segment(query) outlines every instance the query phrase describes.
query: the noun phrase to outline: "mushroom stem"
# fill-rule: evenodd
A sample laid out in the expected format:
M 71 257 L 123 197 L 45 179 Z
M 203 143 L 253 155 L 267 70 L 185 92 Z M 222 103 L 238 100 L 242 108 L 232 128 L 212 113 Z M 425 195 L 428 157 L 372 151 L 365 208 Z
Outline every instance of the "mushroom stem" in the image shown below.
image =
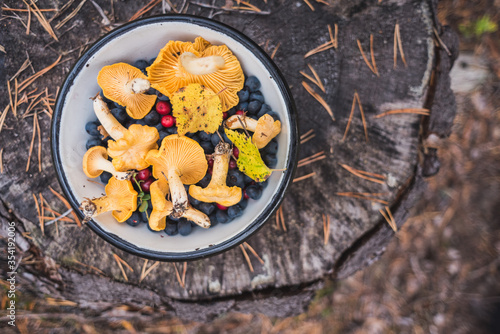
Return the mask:
M 108 133 L 114 140 L 118 140 L 122 138 L 124 134 L 127 129 L 119 123 L 117 119 L 112 115 L 107 105 L 99 94 L 94 100 L 93 105 L 95 113 L 101 124 Z
M 83 223 L 87 223 L 89 221 L 94 217 L 104 212 L 111 211 L 116 209 L 120 209 L 115 201 L 110 200 L 109 196 L 103 196 L 92 200 L 88 198 L 84 199 L 80 205 L 80 209 L 84 215 Z
M 208 187 L 221 186 L 226 186 L 226 181 L 231 151 L 231 146 L 227 143 L 221 141 L 216 147 L 213 155 L 214 157 L 214 162 L 212 176 L 211 180 Z
M 94 166 L 98 169 L 111 173 L 116 179 L 121 180 L 129 180 L 135 172 L 134 170 L 130 170 L 125 172 L 120 172 L 116 170 L 111 162 L 103 157 L 99 157 L 95 162 Z
M 190 52 L 184 52 L 179 58 L 181 65 L 185 70 L 191 74 L 196 75 L 203 75 L 210 74 L 219 70 L 223 68 L 225 64 L 225 59 L 221 56 L 214 56 L 198 57 L 194 54 Z
M 179 176 L 176 168 L 169 168 L 167 172 L 167 179 L 169 184 L 172 202 L 174 207 L 173 206 L 174 212 L 171 214 L 175 217 L 181 217 L 188 208 L 188 198 L 187 193 L 183 184 Z
M 203 228 L 209 228 L 211 225 L 210 220 L 208 216 L 202 212 L 195 209 L 189 205 L 187 209 L 182 216 L 188 220 L 193 222 Z
M 126 83 L 125 88 L 128 93 L 133 94 L 139 94 L 144 93 L 149 90 L 151 86 L 149 81 L 145 79 L 140 78 L 136 78 Z
M 230 117 L 225 121 L 225 123 L 226 127 L 233 130 L 235 129 L 239 129 L 243 128 L 242 123 L 244 124 L 244 128 L 249 131 L 254 132 L 255 132 L 258 122 L 258 121 L 252 118 L 241 115 L 234 115 Z M 239 120 L 239 119 L 241 119 L 241 124 Z

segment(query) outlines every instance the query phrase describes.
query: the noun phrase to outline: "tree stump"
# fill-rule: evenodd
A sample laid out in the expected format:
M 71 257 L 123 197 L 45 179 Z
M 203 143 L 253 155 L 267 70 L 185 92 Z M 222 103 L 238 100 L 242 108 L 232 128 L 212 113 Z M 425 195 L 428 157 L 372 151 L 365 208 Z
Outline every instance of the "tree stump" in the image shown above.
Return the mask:
M 327 5 L 311 1 L 314 11 L 301 1 L 262 4 L 260 13 L 218 10 L 191 4 L 187 9 L 188 14 L 211 16 L 245 33 L 269 52 L 289 83 L 296 102 L 301 135 L 313 129 L 314 137 L 300 145 L 300 160 L 322 151 L 325 158 L 298 168 L 295 177 L 316 173 L 291 185 L 282 205 L 283 221 L 277 225 L 274 218 L 246 242 L 257 252 L 262 261 L 247 250 L 254 271 L 250 271 L 240 246 L 211 258 L 187 263 L 185 277 L 182 281 L 184 264 L 160 263 L 140 282 L 141 272 L 154 264 L 111 247 L 87 228 L 61 222 L 41 230 L 34 198 L 40 203 L 40 194 L 58 213 L 67 210 L 49 188 L 59 189 L 51 159 L 49 139 L 50 117 L 41 110 L 49 108 L 41 104 L 35 107 L 41 132 L 41 166 L 38 160 L 38 134 L 33 134 L 34 116 L 22 117 L 29 103 L 20 104 L 16 118 L 7 106 L 11 104 L 7 87 L 1 87 L 1 112 L 8 112 L 0 134 L 3 170 L 0 176 L 0 218 L 3 236 L 8 222 L 15 221 L 19 232 L 17 236 L 19 258 L 32 254 L 38 262 L 22 264 L 18 274 L 22 286 L 40 298 L 46 295 L 73 302 L 73 307 L 98 313 L 121 304 L 142 308 L 146 306 L 192 320 L 207 320 L 227 311 L 260 312 L 273 316 L 290 316 L 304 311 L 325 277 L 344 278 L 375 261 L 394 234 L 381 212 L 390 217 L 391 212 L 398 227 L 404 223 L 425 185 L 424 177 L 437 172 L 439 166 L 434 149 L 422 145 L 429 134 L 448 136 L 455 109 L 448 73 L 456 56 L 457 41 L 453 33 L 441 28 L 435 17 L 436 3 L 429 1 L 356 1 L 337 2 Z M 0 44 L 5 47 L 6 53 L 0 53 L 0 80 L 5 82 L 15 75 L 28 55 L 34 69 L 38 71 L 53 63 L 62 54 L 62 62 L 35 81 L 26 90 L 54 94 L 86 45 L 94 41 L 108 28 L 92 3 L 87 1 L 72 19 L 55 32 L 60 41 L 55 41 L 33 18 L 29 36 L 18 19 L 1 20 Z M 117 22 L 126 22 L 144 4 L 115 2 L 114 14 Z M 375 117 L 389 110 L 430 108 L 430 116 L 399 114 Z M 332 109 L 335 119 L 304 89 L 302 82 L 307 82 Z M 375 182 L 356 176 L 344 166 L 380 175 Z M 313 75 L 308 65 L 314 68 L 325 88 L 324 92 L 299 72 Z M 305 58 L 305 54 L 331 40 L 329 25 L 336 45 Z M 112 254 L 117 255 L 130 265 L 125 279 Z M 51 23 L 54 27 L 76 8 L 75 4 Z M 35 139 L 29 170 L 25 172 L 32 135 Z M 19 83 L 31 75 L 29 67 L 17 77 Z M 50 8 L 56 1 L 38 1 L 39 8 Z M 111 12 L 109 1 L 96 1 L 107 13 Z M 435 44 L 434 28 L 439 33 L 442 45 Z M 15 80 L 10 80 L 11 96 L 14 100 Z M 145 15 L 162 13 L 160 5 Z M 5 1 L 11 8 L 18 8 L 16 1 Z M 400 46 L 394 36 L 399 25 Z M 181 0 L 172 2 L 180 9 Z M 58 1 L 60 9 L 65 1 Z M 330 223 L 324 229 L 324 220 Z

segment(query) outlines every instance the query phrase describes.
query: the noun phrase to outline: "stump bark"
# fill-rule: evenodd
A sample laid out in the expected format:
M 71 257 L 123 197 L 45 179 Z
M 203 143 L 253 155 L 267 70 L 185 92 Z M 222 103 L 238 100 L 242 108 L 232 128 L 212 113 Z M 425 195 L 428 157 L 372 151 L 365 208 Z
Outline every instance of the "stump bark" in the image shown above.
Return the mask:
M 327 158 L 297 169 L 296 177 L 316 173 L 310 178 L 294 183 L 289 189 L 282 206 L 286 230 L 276 225 L 274 218 L 247 241 L 263 259 L 263 264 L 250 253 L 250 258 L 254 271 L 250 271 L 240 247 L 207 259 L 187 263 L 185 286 L 179 284 L 173 263 L 160 263 L 143 281 L 139 281 L 145 260 L 125 253 L 107 244 L 88 229 L 62 223 L 46 227 L 43 235 L 39 225 L 33 195 L 39 199 L 39 193 L 60 213 L 66 209 L 47 187 L 59 189 L 50 155 L 49 134 L 50 118 L 43 113 L 38 114 L 41 130 L 41 172 L 38 164 L 36 139 L 29 169 L 25 174 L 34 123 L 32 117 L 22 117 L 26 104 L 20 106 L 16 118 L 9 110 L 0 135 L 0 147 L 3 151 L 3 171 L 0 175 L 0 219 L 3 237 L 8 222 L 16 221 L 19 258 L 34 255 L 35 262 L 20 265 L 19 275 L 23 288 L 40 298 L 46 295 L 74 302 L 74 308 L 101 313 L 113 306 L 124 304 L 138 308 L 149 307 L 190 320 L 208 320 L 228 311 L 261 312 L 273 316 L 289 316 L 303 312 L 326 277 L 344 278 L 377 260 L 394 233 L 380 213 L 387 205 L 399 227 L 405 222 L 425 186 L 425 177 L 438 171 L 439 165 L 434 151 L 421 144 L 430 133 L 443 137 L 449 134 L 455 108 L 448 75 L 457 51 L 457 39 L 451 31 L 441 28 L 435 16 L 436 4 L 431 1 L 360 1 L 334 2 L 331 6 L 315 3 L 313 12 L 301 1 L 263 4 L 262 9 L 269 15 L 255 15 L 236 12 L 220 14 L 213 17 L 241 31 L 272 53 L 276 50 L 274 60 L 288 81 L 296 102 L 301 134 L 313 128 L 315 137 L 301 145 L 299 157 L 304 158 L 323 150 Z M 85 45 L 97 39 L 105 30 L 101 16 L 91 3 L 86 3 L 72 20 L 56 32 L 60 42 L 55 42 L 37 22 L 33 22 L 30 35 L 25 34 L 26 28 L 14 19 L 0 21 L 4 34 L 0 35 L 0 44 L 5 46 L 6 54 L 0 53 L 0 82 L 6 82 L 18 71 L 28 52 L 33 68 L 39 70 L 51 64 L 61 54 L 65 60 L 33 83 L 27 91 L 37 88 L 54 94 Z M 307 52 L 330 40 L 327 25 L 338 27 L 337 46 L 304 59 Z M 142 5 L 135 3 L 115 3 L 117 22 L 127 21 Z M 389 109 L 428 108 L 432 112 L 428 118 L 412 114 L 375 117 Z M 341 164 L 385 176 L 383 184 L 371 182 L 349 173 Z M 322 106 L 302 87 L 304 80 L 330 105 L 335 117 L 334 122 Z M 324 93 L 301 75 L 299 71 L 311 74 L 308 63 L 317 71 L 325 87 Z M 394 66 L 394 35 L 398 23 L 406 67 L 399 52 Z M 373 55 L 379 75 L 373 73 L 363 59 L 358 42 L 371 63 L 370 40 L 373 35 Z M 359 106 L 355 107 L 349 129 L 345 137 L 355 93 L 359 96 L 366 123 L 366 136 Z M 214 15 L 218 11 L 190 4 L 187 13 L 204 16 Z M 113 252 L 125 260 L 134 270 L 125 269 L 128 276 L 127 283 L 113 257 Z M 337 195 L 344 192 L 376 193 L 376 201 Z M 7 86 L 2 86 L 0 99 L 2 110 L 10 104 Z M 323 216 L 330 216 L 329 239 L 324 243 Z M 437 30 L 448 51 L 435 44 L 433 28 Z M 96 2 L 109 13 L 109 1 Z M 19 81 L 30 75 L 29 69 L 20 74 Z M 39 1 L 39 8 L 49 7 L 49 2 Z M 5 1 L 11 7 L 16 7 L 15 1 Z M 158 7 L 147 14 L 159 14 Z M 182 1 L 171 1 L 180 8 Z M 182 273 L 182 263 L 176 266 Z

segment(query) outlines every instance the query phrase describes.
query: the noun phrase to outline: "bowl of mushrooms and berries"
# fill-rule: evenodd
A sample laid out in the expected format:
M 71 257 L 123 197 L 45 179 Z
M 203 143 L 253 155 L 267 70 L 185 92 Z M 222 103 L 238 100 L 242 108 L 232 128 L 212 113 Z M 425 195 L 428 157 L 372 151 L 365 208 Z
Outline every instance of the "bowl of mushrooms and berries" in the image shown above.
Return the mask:
M 124 25 L 102 37 L 74 65 L 61 88 L 54 111 L 51 138 L 53 160 L 61 186 L 71 205 L 90 229 L 109 243 L 137 256 L 162 261 L 180 261 L 198 259 L 219 253 L 239 244 L 263 226 L 280 204 L 294 173 L 298 142 L 295 106 L 287 84 L 276 66 L 263 50 L 247 37 L 230 27 L 208 19 L 184 15 L 173 15 L 147 18 Z

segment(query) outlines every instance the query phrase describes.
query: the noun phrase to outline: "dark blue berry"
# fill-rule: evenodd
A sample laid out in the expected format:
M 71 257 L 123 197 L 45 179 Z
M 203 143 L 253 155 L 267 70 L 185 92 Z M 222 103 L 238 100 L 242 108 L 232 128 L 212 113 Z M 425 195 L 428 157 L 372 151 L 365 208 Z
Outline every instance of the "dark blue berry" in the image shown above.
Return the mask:
M 92 147 L 97 146 L 101 146 L 103 145 L 102 141 L 98 138 L 92 137 L 86 143 L 86 148 L 87 150 L 91 148 Z
M 112 101 L 105 96 L 102 90 L 100 91 L 100 95 L 105 103 L 110 104 L 111 104 L 114 102 Z
M 265 102 L 264 97 L 261 91 L 256 91 L 252 93 L 251 93 L 249 97 L 249 100 L 252 101 L 259 101 L 262 105 Z
M 192 226 L 190 222 L 183 218 L 184 219 L 179 220 L 178 225 L 178 230 L 180 235 L 185 236 L 189 235 L 190 234 L 192 230 Z
M 177 127 L 173 126 L 168 128 L 167 127 L 167 131 L 171 134 L 177 134 Z
M 248 200 L 243 197 L 242 198 L 238 204 L 236 205 L 239 206 L 242 210 L 246 209 L 246 208 L 248 204 Z
M 112 174 L 107 172 L 103 172 L 100 176 L 100 180 L 103 184 L 107 184 L 112 176 Z
M 196 184 L 199 186 L 203 188 L 206 188 L 209 184 L 211 179 L 211 175 L 208 173 Z
M 209 216 L 211 227 L 212 227 L 216 226 L 219 222 L 219 221 L 217 217 L 217 213 L 221 211 L 219 210 L 215 212 L 214 212 L 211 214 Z
M 100 136 L 100 133 L 98 129 L 97 128 L 100 124 L 100 123 L 96 121 L 94 122 L 90 122 L 86 123 L 85 128 L 88 134 L 92 136 Z
M 116 107 L 110 110 L 110 111 L 113 116 L 117 119 L 117 121 L 121 123 L 122 125 L 127 122 L 130 118 L 123 107 Z
M 215 133 L 211 135 L 211 142 L 214 147 L 217 146 L 217 145 L 221 140 L 218 134 L 216 133 Z
M 147 125 L 146 121 L 143 119 L 138 119 L 140 120 L 136 120 L 135 124 L 141 125 L 145 126 L 143 125 Z
M 216 205 L 212 203 L 208 203 L 202 202 L 198 207 L 199 210 L 204 213 L 208 216 L 209 215 L 215 210 L 216 206 Z
M 273 110 L 271 108 L 268 104 L 264 103 L 261 106 L 261 107 L 257 115 L 259 118 L 264 115 L 264 114 L 269 112 Z
M 237 205 L 232 205 L 234 206 L 229 207 L 227 211 L 227 214 L 229 218 L 233 219 L 242 215 L 243 213 L 243 211 L 241 207 Z
M 137 211 L 136 211 L 132 213 L 131 217 L 126 220 L 126 223 L 131 226 L 136 226 L 140 224 L 141 222 L 141 217 L 139 212 Z
M 227 185 L 231 187 L 233 186 L 237 186 L 241 188 L 243 188 L 245 184 L 244 181 L 243 173 L 240 172 L 236 169 L 230 169 L 228 172 L 226 182 L 227 180 Z
M 198 200 L 193 197 L 188 193 L 188 199 L 191 205 L 196 206 L 200 205 L 202 202 Z
M 125 107 L 117 102 L 114 102 L 114 107 L 117 108 L 123 108 Z
M 211 135 L 206 132 L 202 131 L 201 130 L 198 134 L 199 137 L 201 141 L 210 141 Z
M 227 111 L 228 117 L 233 116 L 236 112 L 237 111 L 236 107 L 234 107 L 232 108 Z
M 258 113 L 258 112 L 261 108 L 262 103 L 260 101 L 256 100 L 252 101 L 248 104 L 248 109 L 247 109 L 250 114 L 254 114 Z
M 142 71 L 146 69 L 149 65 L 149 62 L 146 60 L 142 60 L 142 59 L 134 62 L 133 66 L 141 70 Z
M 149 112 L 144 118 L 145 123 L 150 126 L 154 126 L 158 124 L 161 120 L 161 115 L 159 114 L 154 110 L 153 110 Z
M 269 182 L 268 178 L 267 180 L 264 181 L 259 183 L 259 184 L 262 188 L 263 189 L 264 189 L 268 186 Z
M 148 209 L 143 212 L 139 213 L 141 214 L 141 219 L 143 223 L 147 223 L 149 222 L 149 218 L 151 214 L 152 210 L 152 206 L 149 202 Z
M 220 210 L 218 210 L 215 215 L 219 223 L 224 224 L 229 223 L 231 220 L 228 215 L 226 211 Z
M 202 141 L 200 144 L 200 145 L 204 150 L 205 154 L 210 154 L 214 152 L 214 147 L 211 141 Z
M 254 180 L 245 174 L 243 174 L 243 177 L 245 185 L 247 185 L 253 182 L 254 182 Z
M 260 199 L 262 195 L 262 189 L 259 185 L 255 184 L 256 185 L 251 185 L 249 186 L 245 189 L 246 193 L 251 199 L 256 200 Z
M 246 102 L 242 102 L 238 104 L 237 107 L 238 110 L 247 111 L 248 107 L 248 104 L 250 103 Z
M 164 95 L 160 92 L 158 90 L 157 94 L 158 100 L 163 101 L 169 101 L 169 97 L 165 95 Z
M 263 148 L 264 152 L 270 154 L 276 154 L 276 153 L 278 149 L 278 144 L 276 140 L 274 139 L 273 139 Z
M 239 98 L 239 101 L 240 103 L 245 102 L 249 99 L 250 94 L 248 90 L 244 89 L 240 91 L 237 94 Z
M 256 91 L 260 88 L 261 84 L 259 80 L 254 76 L 249 76 L 245 82 L 245 86 L 249 88 L 250 92 L 252 92 Z
M 150 65 L 153 64 L 156 59 L 156 57 L 149 59 L 149 63 Z
M 267 167 L 272 168 L 276 167 L 277 162 L 277 158 L 275 154 L 268 154 L 264 155 L 263 159 L 266 164 Z
M 276 120 L 280 120 L 280 118 L 278 114 L 276 112 L 272 111 L 267 113 L 270 115 L 276 122 Z
M 176 222 L 173 222 L 167 221 L 166 226 L 164 230 L 165 233 L 170 236 L 173 236 L 178 234 L 178 226 Z
M 159 140 L 160 144 L 158 145 L 161 145 L 161 141 L 167 136 L 170 134 L 165 130 L 163 129 L 159 131 L 159 135 L 160 139 Z
M 148 95 L 157 95 L 157 90 L 151 87 L 150 87 L 147 92 Z

